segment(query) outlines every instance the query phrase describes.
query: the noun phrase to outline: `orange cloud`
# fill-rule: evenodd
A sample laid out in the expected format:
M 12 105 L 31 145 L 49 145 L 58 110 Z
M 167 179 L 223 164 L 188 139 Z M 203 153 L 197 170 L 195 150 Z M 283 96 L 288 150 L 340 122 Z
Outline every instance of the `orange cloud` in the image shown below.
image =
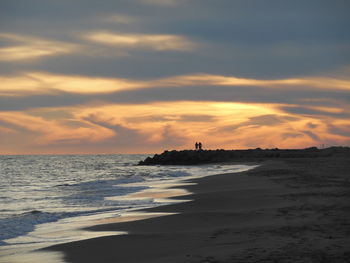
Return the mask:
M 138 153 L 157 152 L 167 149 L 177 149 L 192 148 L 193 141 L 202 141 L 204 148 L 224 148 L 228 149 L 237 148 L 257 147 L 268 148 L 274 147 L 285 148 L 293 148 L 313 146 L 318 146 L 322 144 L 343 144 L 349 142 L 349 138 L 346 134 L 350 126 L 350 121 L 343 119 L 306 117 L 302 117 L 297 114 L 287 114 L 280 109 L 281 105 L 210 102 L 198 102 L 184 101 L 182 102 L 163 102 L 133 105 L 89 105 L 65 108 L 47 108 L 18 112 L 0 112 L 0 117 L 2 153 L 122 153 Z
M 36 94 L 42 94 L 53 93 L 59 91 L 64 92 L 85 94 L 98 93 L 104 93 L 113 92 L 121 90 L 134 89 L 145 86 L 142 82 L 134 81 L 130 81 L 126 79 L 107 78 L 97 77 L 77 76 L 61 75 L 39 72 L 32 72 L 14 76 L 0 76 L 0 95 L 24 96 L 35 93 Z
M 159 51 L 173 50 L 182 51 L 187 51 L 191 50 L 195 47 L 195 43 L 183 36 L 176 35 L 156 34 L 129 34 L 123 33 L 107 32 L 103 31 L 99 32 L 88 33 L 82 36 L 84 38 L 94 42 L 116 47 L 123 48 L 134 48 L 149 49 Z
M 64 119 L 48 120 L 38 116 L 33 116 L 26 113 L 16 112 L 9 113 L 0 113 L 0 123 L 6 131 L 4 132 L 0 131 L 2 135 L 0 140 L 3 147 L 3 151 L 19 148 L 22 151 L 33 149 L 31 153 L 35 153 L 38 148 L 45 152 L 49 152 L 57 146 L 54 145 L 59 145 L 63 143 L 67 143 L 73 145 L 84 143 L 95 143 L 105 140 L 114 136 L 114 132 L 103 127 L 79 120 L 69 119 Z M 74 122 L 76 124 L 70 124 Z
M 276 87 L 310 87 L 327 89 L 350 90 L 350 80 L 346 79 L 339 79 L 330 77 L 326 78 L 316 77 L 294 78 L 285 79 L 269 80 L 263 80 L 243 78 L 238 78 L 231 76 L 214 75 L 206 74 L 196 74 L 192 75 L 177 76 L 153 81 L 156 86 L 188 86 L 193 85 L 226 86 L 251 86 Z
M 246 86 L 251 86 L 267 88 L 283 89 L 300 88 L 300 89 L 307 88 L 335 90 L 350 90 L 350 80 L 344 79 L 308 77 L 297 79 L 263 80 L 240 78 L 226 76 L 202 74 L 196 74 L 148 80 L 139 80 L 115 78 L 98 77 L 94 77 L 74 75 L 61 75 L 43 72 L 29 72 L 11 76 L 0 76 L 0 95 L 23 96 L 29 94 L 38 93 L 42 94 L 56 92 L 58 91 L 72 93 L 89 94 L 108 93 L 126 90 L 148 88 L 177 87 L 196 86 L 229 86 L 233 87 Z
M 231 148 L 262 147 L 290 147 L 294 148 L 301 145 L 304 147 L 318 143 L 304 132 L 306 123 L 315 120 L 311 118 L 307 119 L 301 119 L 292 115 L 286 115 L 276 107 L 260 104 L 225 103 L 209 102 L 173 102 L 169 103 L 154 103 L 143 105 L 112 105 L 95 108 L 91 107 L 83 109 L 76 117 L 83 118 L 97 112 L 100 119 L 112 125 L 121 124 L 125 127 L 136 129 L 148 139 L 148 142 L 156 143 L 162 139 L 162 131 L 169 124 L 175 132 L 185 137 L 187 147 L 192 147 L 192 143 L 194 139 L 204 141 L 207 147 L 222 148 Z M 326 134 L 324 125 L 315 128 L 313 132 L 320 134 L 321 137 Z M 207 120 L 201 118 L 199 122 L 192 116 L 207 116 Z M 182 116 L 188 115 L 191 112 L 192 122 Z
M 91 100 L 83 100 L 79 106 L 62 107 L 54 106 L 46 108 L 35 107 L 31 110 L 7 112 L 0 112 L 0 142 L 2 146 L 2 153 L 122 153 L 138 153 L 157 152 L 167 149 L 175 149 L 192 148 L 193 141 L 202 141 L 204 148 L 227 148 L 267 147 L 294 148 L 335 144 L 346 145 L 350 143 L 349 129 L 350 123 L 347 119 L 350 113 L 345 102 L 329 104 L 318 103 L 297 105 L 297 101 L 281 104 L 276 101 L 261 103 L 248 103 L 209 101 L 181 101 L 181 100 L 145 103 L 141 100 L 133 105 L 124 100 L 122 104 L 113 104 L 113 100 L 96 104 L 91 102 L 96 98 L 107 98 L 110 94 L 118 97 L 118 92 L 132 90 L 157 88 L 155 92 L 162 88 L 196 86 L 200 89 L 204 86 L 232 86 L 232 88 L 243 86 L 267 87 L 272 89 L 293 90 L 308 85 L 309 90 L 326 89 L 343 91 L 347 89 L 347 80 L 330 78 L 324 79 L 307 77 L 298 79 L 266 80 L 246 79 L 216 75 L 196 74 L 148 80 L 139 80 L 96 77 L 61 75 L 42 72 L 31 72 L 0 78 L 0 95 L 20 96 L 50 94 L 54 102 L 56 94 L 64 93 L 63 99 L 70 96 L 91 95 Z M 314 100 L 325 99 L 323 95 Z M 104 93 L 108 94 L 105 96 L 96 96 Z M 22 103 L 22 97 L 18 103 Z
M 15 44 L 3 47 L 0 48 L 0 61 L 17 61 L 30 60 L 50 56 L 54 56 L 62 54 L 72 53 L 78 49 L 78 45 L 59 41 L 47 40 L 45 39 L 28 36 L 12 34 L 1 33 L 0 38 L 15 42 Z

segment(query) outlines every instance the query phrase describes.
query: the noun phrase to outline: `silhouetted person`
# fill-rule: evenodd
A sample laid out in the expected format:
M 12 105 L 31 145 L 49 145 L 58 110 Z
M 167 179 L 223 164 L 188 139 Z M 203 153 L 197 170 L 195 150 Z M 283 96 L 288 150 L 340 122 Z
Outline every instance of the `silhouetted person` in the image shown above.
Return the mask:
M 195 145 L 195 149 L 198 150 L 199 145 L 196 141 Z
M 201 150 L 202 150 L 202 143 L 200 141 L 198 144 L 198 149 Z

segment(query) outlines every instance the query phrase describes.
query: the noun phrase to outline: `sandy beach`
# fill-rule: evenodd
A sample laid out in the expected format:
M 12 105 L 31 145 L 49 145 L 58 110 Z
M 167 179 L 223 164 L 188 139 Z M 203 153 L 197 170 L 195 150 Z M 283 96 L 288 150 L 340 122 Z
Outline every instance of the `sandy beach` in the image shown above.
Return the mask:
M 142 220 L 112 223 L 91 227 L 90 231 L 128 231 L 128 235 L 102 237 L 58 245 L 46 249 L 64 252 L 66 261 L 71 263 L 108 262 L 150 262 L 154 263 L 167 262 L 317 262 L 350 262 L 350 250 L 348 246 L 350 242 L 350 174 L 350 159 L 348 155 L 330 157 L 268 160 L 263 162 L 259 167 L 243 173 L 218 175 L 192 180 L 190 185 L 181 186 L 192 194 L 171 198 L 191 200 L 186 202 L 148 209 L 147 212 L 169 212 L 174 214 Z

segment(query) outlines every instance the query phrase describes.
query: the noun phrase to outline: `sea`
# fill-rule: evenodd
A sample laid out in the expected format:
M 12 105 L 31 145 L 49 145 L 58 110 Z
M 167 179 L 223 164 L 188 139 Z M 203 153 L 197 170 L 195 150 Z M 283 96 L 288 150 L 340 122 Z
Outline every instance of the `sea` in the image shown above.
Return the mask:
M 173 191 L 173 185 L 178 185 L 179 189 L 186 180 L 216 174 L 238 172 L 248 170 L 252 166 L 244 165 L 218 164 L 187 166 L 175 165 L 166 165 L 142 166 L 136 164 L 150 155 L 139 155 L 115 154 L 111 155 L 8 155 L 0 156 L 0 262 L 1 258 L 31 249 L 41 248 L 46 246 L 94 237 L 103 235 L 122 234 L 127 233 L 108 233 L 85 231 L 81 228 L 108 222 L 125 214 L 141 209 L 168 204 L 176 201 L 164 197 L 164 190 Z M 141 195 L 149 190 L 153 192 L 163 192 L 163 195 Z M 172 190 L 168 187 L 172 186 Z

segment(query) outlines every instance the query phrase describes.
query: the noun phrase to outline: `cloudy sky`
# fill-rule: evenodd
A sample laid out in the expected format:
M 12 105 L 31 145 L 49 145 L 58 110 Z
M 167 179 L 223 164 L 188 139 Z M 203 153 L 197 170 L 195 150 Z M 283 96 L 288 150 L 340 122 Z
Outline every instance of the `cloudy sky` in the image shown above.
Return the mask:
M 93 153 L 153 153 L 168 149 L 193 148 L 194 142 L 201 141 L 205 148 L 294 148 L 327 145 L 350 145 L 350 2 L 345 0 L 88 0 L 0 0 L 0 154 Z

